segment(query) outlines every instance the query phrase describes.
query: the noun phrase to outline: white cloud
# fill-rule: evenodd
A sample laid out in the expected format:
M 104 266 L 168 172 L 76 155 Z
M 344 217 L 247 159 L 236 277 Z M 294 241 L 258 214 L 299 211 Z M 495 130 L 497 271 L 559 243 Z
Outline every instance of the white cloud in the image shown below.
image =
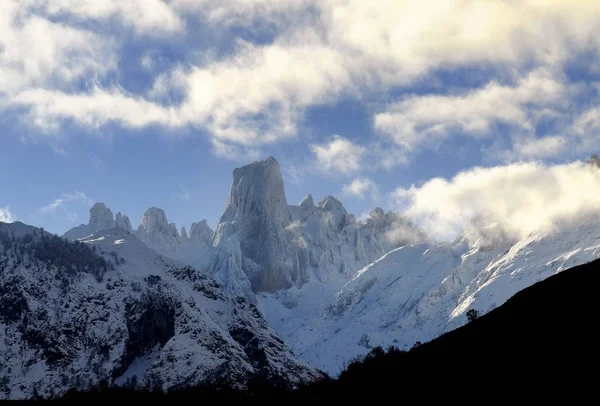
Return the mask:
M 186 202 L 190 201 L 191 197 L 190 191 L 183 185 L 181 183 L 179 186 L 179 192 L 178 196 L 181 201 Z
M 369 194 L 373 200 L 378 200 L 379 193 L 379 189 L 376 183 L 370 179 L 364 177 L 360 177 L 355 179 L 350 183 L 343 186 L 342 192 L 347 195 L 356 196 L 354 197 L 364 198 L 366 194 Z
M 306 33 L 305 44 L 277 43 L 262 47 L 246 44 L 240 47 L 233 58 L 212 63 L 205 67 L 192 69 L 186 77 L 187 98 L 181 107 L 182 119 L 189 122 L 204 122 L 215 137 L 240 144 L 256 144 L 291 137 L 296 134 L 296 125 L 301 109 L 332 100 L 337 96 L 336 88 L 342 88 L 349 80 L 338 53 L 331 49 L 310 41 L 311 33 Z
M 555 156 L 563 153 L 563 149 L 568 145 L 568 139 L 563 136 L 555 135 L 553 136 L 548 136 L 541 138 L 532 138 L 520 140 L 517 140 L 514 147 L 514 151 L 519 157 L 530 158 L 542 158 Z
M 17 93 L 22 89 L 44 87 L 49 81 L 58 85 L 67 85 L 91 72 L 100 75 L 115 68 L 114 43 L 109 39 L 101 38 L 95 33 L 56 22 L 28 12 L 28 8 L 19 2 L 12 0 L 3 0 L 0 4 L 0 72 L 0 97 Z M 0 109 L 7 103 L 0 98 Z
M 56 155 L 65 156 L 67 156 L 68 155 L 65 149 L 61 147 L 54 147 L 53 150 Z
M 566 165 L 546 166 L 539 163 L 524 163 L 487 168 L 477 168 L 461 172 L 451 179 L 435 178 L 418 187 L 398 188 L 393 195 L 397 205 L 404 210 L 405 214 L 422 224 L 427 232 L 440 238 L 451 238 L 461 231 L 474 219 L 479 219 L 487 224 L 498 223 L 511 235 L 520 238 L 539 230 L 551 230 L 557 222 L 591 210 L 600 210 L 600 171 L 594 167 L 578 162 Z
M 247 148 L 241 147 L 237 145 L 224 142 L 213 138 L 211 141 L 211 151 L 215 156 L 233 161 L 248 160 L 255 160 L 259 158 L 261 154 L 260 150 L 253 148 Z
M 353 55 L 353 63 L 379 71 L 382 78 L 393 81 L 400 81 L 429 69 L 447 64 L 458 65 L 469 63 L 516 63 L 532 58 L 543 61 L 555 61 L 587 46 L 597 46 L 595 31 L 599 19 L 597 2 L 587 0 L 522 0 L 511 2 L 496 0 L 441 1 L 437 0 L 381 0 L 374 2 L 359 0 L 292 0 L 275 2 L 268 0 L 234 0 L 226 2 L 214 0 L 174 0 L 174 7 L 183 10 L 190 10 L 202 16 L 205 21 L 216 26 L 235 25 L 250 27 L 267 22 L 275 25 L 286 33 L 301 26 L 312 25 L 323 31 L 324 38 L 331 47 Z M 281 21 L 288 23 L 282 27 Z
M 61 197 L 56 199 L 51 203 L 39 209 L 39 213 L 46 215 L 48 214 L 52 214 L 59 210 L 63 212 L 63 213 L 69 221 L 74 221 L 77 219 L 77 215 L 74 211 L 69 208 L 69 204 L 73 202 L 83 202 L 90 206 L 94 201 L 88 197 L 85 193 L 78 191 L 73 191 L 75 192 L 61 194 Z
M 156 35 L 160 33 L 180 31 L 185 27 L 180 17 L 165 0 L 104 0 L 100 1 L 94 0 L 29 0 L 30 5 L 32 3 L 36 6 L 41 6 L 46 13 L 52 16 L 67 15 L 84 20 L 88 19 L 109 21 L 113 19 L 119 19 L 124 25 L 133 26 L 138 33 Z
M 365 151 L 364 147 L 355 144 L 351 141 L 338 135 L 334 135 L 329 142 L 323 145 L 313 144 L 311 147 L 316 157 L 318 169 L 325 172 L 332 171 L 338 171 L 345 174 L 348 174 L 359 171 L 361 167 L 361 159 Z
M 588 0 L 452 1 L 426 0 L 382 0 L 370 3 L 363 0 L 292 0 L 284 1 L 250 0 L 169 0 L 96 1 L 92 0 L 4 0 L 0 6 L 0 91 L 11 95 L 0 102 L 0 108 L 16 106 L 29 110 L 32 124 L 55 131 L 63 120 L 73 120 L 83 126 L 98 127 L 113 121 L 131 129 L 158 124 L 168 129 L 190 126 L 208 131 L 217 155 L 232 157 L 240 147 L 247 150 L 297 136 L 299 123 L 308 107 L 333 103 L 346 96 L 379 101 L 389 92 L 423 79 L 437 70 L 479 66 L 522 72 L 525 68 L 542 67 L 513 87 L 492 82 L 485 88 L 453 95 L 435 95 L 406 98 L 376 117 L 377 128 L 392 134 L 403 149 L 382 150 L 381 166 L 389 167 L 405 159 L 408 152 L 429 137 L 456 129 L 474 134 L 489 134 L 490 126 L 498 122 L 529 128 L 536 119 L 537 108 L 559 101 L 564 85 L 542 72 L 560 70 L 562 63 L 584 51 L 600 49 L 597 30 L 600 20 L 597 2 Z M 98 76 L 120 77 L 117 66 L 120 41 L 136 41 L 140 35 L 177 35 L 185 41 L 187 20 L 218 31 L 218 41 L 232 48 L 226 52 L 193 48 L 189 54 L 206 56 L 177 62 L 170 71 L 155 77 L 152 91 L 141 94 L 129 94 L 117 88 L 104 89 L 74 86 Z M 237 25 L 266 35 L 267 43 L 251 44 L 238 39 L 231 29 Z M 105 29 L 114 25 L 134 28 L 137 36 L 119 38 Z M 152 64 L 148 58 L 142 58 L 140 69 L 148 69 Z M 175 90 L 178 97 L 166 97 Z
M 16 221 L 16 216 L 11 211 L 9 207 L 0 207 L 0 222 L 10 223 Z
M 178 121 L 178 113 L 175 109 L 166 108 L 142 98 L 124 94 L 120 89 L 104 90 L 97 88 L 88 93 L 68 93 L 38 89 L 26 90 L 13 98 L 13 103 L 29 107 L 32 121 L 41 128 L 53 130 L 57 129 L 62 119 L 72 119 L 89 128 L 97 128 L 109 121 L 118 122 L 125 127 L 135 128 L 145 125 L 153 124 L 176 125 Z
M 183 12 L 192 13 L 202 16 L 206 21 L 219 27 L 232 25 L 245 26 L 253 25 L 257 20 L 274 24 L 281 25 L 282 21 L 289 21 L 291 17 L 298 14 L 317 3 L 313 0 L 286 0 L 282 1 L 262 0 L 234 0 L 230 1 L 214 0 L 172 0 L 173 7 Z
M 600 132 L 600 107 L 593 107 L 583 112 L 575 121 L 573 125 L 573 129 L 577 135 L 585 137 L 590 137 L 597 136 Z
M 515 87 L 499 85 L 495 82 L 491 82 L 481 89 L 472 90 L 457 96 L 436 95 L 418 96 L 410 96 L 399 102 L 389 106 L 385 112 L 377 114 L 375 118 L 375 127 L 393 137 L 396 142 L 409 150 L 431 139 L 439 139 L 447 136 L 454 131 L 475 136 L 491 135 L 491 128 L 494 123 L 505 123 L 530 131 L 534 124 L 529 110 L 533 108 L 548 108 L 560 102 L 565 94 L 565 87 L 546 70 L 538 70 L 521 79 Z

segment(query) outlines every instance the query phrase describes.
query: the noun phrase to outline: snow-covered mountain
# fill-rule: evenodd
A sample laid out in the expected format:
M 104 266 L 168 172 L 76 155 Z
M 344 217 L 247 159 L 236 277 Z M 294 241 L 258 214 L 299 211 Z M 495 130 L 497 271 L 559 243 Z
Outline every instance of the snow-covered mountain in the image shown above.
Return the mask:
M 214 233 L 205 220 L 191 224 L 189 237 L 184 226 L 179 233 L 174 223 L 168 223 L 164 210 L 154 207 L 149 208 L 144 214 L 141 223 L 136 230 L 133 230 L 129 217 L 118 212 L 115 219 L 112 211 L 103 203 L 96 203 L 90 210 L 90 218 L 88 224 L 82 224 L 66 232 L 63 236 L 70 240 L 75 240 L 85 238 L 96 232 L 113 228 L 120 228 L 132 234 L 149 247 L 160 254 L 172 259 L 178 260 L 198 268 L 205 267 L 209 258 L 208 252 Z
M 374 346 L 393 346 L 409 350 L 415 343 L 428 341 L 467 322 L 466 312 L 472 308 L 483 314 L 502 304 L 517 292 L 558 272 L 600 257 L 600 215 L 594 214 L 566 221 L 552 231 L 535 233 L 520 241 L 511 240 L 498 224 L 478 230 L 471 230 L 452 242 L 440 244 L 416 244 L 397 248 L 361 270 L 337 293 L 324 311 L 319 316 L 306 318 L 291 329 L 282 320 L 294 313 L 270 298 L 265 298 L 261 308 L 299 356 L 334 376 L 353 358 L 368 353 Z
M 380 209 L 374 210 L 366 222 L 359 221 L 345 210 L 341 202 L 331 196 L 326 197 L 316 206 L 310 194 L 297 205 L 288 206 L 279 164 L 272 156 L 265 159 L 234 170 L 232 187 L 226 207 L 215 232 L 208 270 L 218 281 L 232 291 L 251 299 L 256 293 L 276 294 L 300 289 L 307 284 L 316 285 L 327 291 L 341 287 L 354 273 L 392 248 L 407 242 L 407 236 L 424 236 L 407 220 L 391 213 L 385 213 Z M 399 228 L 405 229 L 404 238 L 394 242 L 391 233 Z
M 484 313 L 501 304 L 518 291 L 564 269 L 598 258 L 600 254 L 600 219 L 594 214 L 576 219 L 566 219 L 553 230 L 535 233 L 522 240 L 513 239 L 498 225 L 475 224 L 454 241 L 435 243 L 403 216 L 377 208 L 363 220 L 355 219 L 336 198 L 329 195 L 316 204 L 311 194 L 295 205 L 288 205 L 279 164 L 273 157 L 269 157 L 234 170 L 230 195 L 214 235 L 205 221 L 193 224 L 188 234 L 183 228 L 179 233 L 174 224 L 169 224 L 163 211 L 155 208 L 149 209 L 134 235 L 149 247 L 165 256 L 187 263 L 210 275 L 233 297 L 241 296 L 257 307 L 270 325 L 302 359 L 334 375 L 352 358 L 365 354 L 376 345 L 411 348 L 417 342 L 430 340 L 466 322 L 465 312 L 472 308 Z M 112 223 L 112 212 L 101 205 L 92 209 L 89 224 L 67 232 L 68 237 L 85 235 L 112 224 L 123 229 L 132 229 L 127 218 L 119 215 Z
M 0 223 L 0 369 L 2 389 L 0 398 L 24 398 L 36 393 L 43 396 L 57 395 L 72 387 L 85 388 L 105 380 L 119 384 L 136 381 L 139 386 L 168 388 L 208 381 L 223 381 L 242 387 L 252 377 L 265 378 L 271 382 L 291 386 L 321 378 L 321 373 L 295 358 L 275 332 L 270 328 L 254 305 L 244 298 L 232 296 L 216 282 L 191 267 L 157 254 L 126 230 L 114 227 L 73 242 L 43 232 L 39 229 L 17 222 L 9 224 Z

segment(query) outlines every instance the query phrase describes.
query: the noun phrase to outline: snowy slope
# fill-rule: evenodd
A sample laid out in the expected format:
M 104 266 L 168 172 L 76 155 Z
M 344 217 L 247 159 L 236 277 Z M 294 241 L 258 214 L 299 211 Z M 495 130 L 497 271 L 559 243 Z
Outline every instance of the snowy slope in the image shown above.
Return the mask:
M 279 322 L 284 311 L 263 299 L 260 308 L 271 307 L 265 314 L 299 356 L 327 372 L 336 376 L 352 358 L 366 354 L 374 346 L 394 346 L 409 350 L 417 341 L 426 342 L 467 322 L 465 314 L 471 308 L 483 314 L 502 304 L 515 293 L 558 272 L 600 257 L 600 216 L 594 215 L 563 223 L 553 232 L 536 233 L 518 242 L 509 240 L 496 225 L 474 237 L 468 234 L 452 242 L 437 245 L 418 244 L 395 249 L 362 270 L 335 296 L 325 311 L 315 317 L 310 317 L 290 328 Z
M 253 376 L 265 377 L 273 382 L 292 386 L 319 378 L 320 373 L 294 357 L 252 304 L 243 298 L 232 297 L 215 281 L 182 264 L 159 255 L 125 230 L 114 228 L 98 232 L 79 243 L 68 243 L 47 235 L 42 239 L 40 230 L 18 223 L 0 225 L 0 357 L 3 361 L 0 365 L 3 387 L 0 397 L 23 398 L 36 393 L 47 396 L 61 393 L 74 386 L 85 388 L 104 379 L 121 385 L 136 375 L 137 385 L 169 387 L 222 380 L 241 387 Z

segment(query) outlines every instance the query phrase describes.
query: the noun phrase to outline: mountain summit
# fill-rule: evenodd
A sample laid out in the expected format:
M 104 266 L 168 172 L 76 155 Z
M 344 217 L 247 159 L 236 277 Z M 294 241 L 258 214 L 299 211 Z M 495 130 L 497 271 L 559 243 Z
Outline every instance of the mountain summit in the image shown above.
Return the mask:
M 294 283 L 299 284 L 306 279 L 296 247 L 291 243 L 293 238 L 287 230 L 291 220 L 291 215 L 288 207 L 279 164 L 272 156 L 234 170 L 232 187 L 225 209 L 215 233 L 213 245 L 216 251 L 212 268 L 214 273 L 223 274 L 222 265 L 227 262 L 229 257 L 240 258 L 227 266 L 237 268 L 224 271 L 229 274 L 234 273 L 247 279 L 253 292 L 269 292 L 291 287 Z M 249 294 L 246 289 L 239 293 Z
M 113 213 L 104 203 L 98 202 L 93 205 L 90 210 L 90 216 L 88 224 L 82 224 L 68 231 L 64 235 L 64 237 L 70 240 L 77 240 L 88 236 L 96 232 L 117 227 L 125 229 L 131 233 L 131 224 L 128 217 L 118 213 L 116 222 Z

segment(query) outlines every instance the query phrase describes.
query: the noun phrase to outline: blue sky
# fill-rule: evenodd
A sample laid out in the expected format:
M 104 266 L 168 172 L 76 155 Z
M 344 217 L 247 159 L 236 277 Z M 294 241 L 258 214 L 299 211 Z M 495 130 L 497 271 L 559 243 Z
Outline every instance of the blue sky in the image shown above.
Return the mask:
M 532 191 L 527 210 L 538 210 L 550 182 L 559 193 L 567 187 L 558 168 L 598 151 L 600 130 L 600 43 L 596 36 L 600 17 L 600 6 L 589 1 L 401 1 L 233 0 L 225 3 L 213 0 L 142 0 L 123 2 L 116 0 L 4 0 L 0 8 L 0 220 L 18 220 L 61 233 L 87 220 L 89 207 L 97 200 L 130 216 L 135 228 L 148 206 L 160 206 L 179 227 L 206 218 L 214 228 L 226 202 L 234 168 L 272 154 L 281 163 L 289 204 L 311 192 L 317 201 L 330 194 L 340 198 L 348 210 L 360 217 L 376 206 L 407 213 L 434 234 L 449 236 L 465 219 L 448 208 L 470 206 L 460 212 L 473 213 L 480 210 L 521 224 L 522 207 L 498 205 L 498 200 L 518 200 L 522 198 L 508 193 L 493 200 L 480 200 L 500 185 L 530 186 L 531 169 L 547 188 Z M 544 206 L 547 213 L 556 213 L 556 207 Z

